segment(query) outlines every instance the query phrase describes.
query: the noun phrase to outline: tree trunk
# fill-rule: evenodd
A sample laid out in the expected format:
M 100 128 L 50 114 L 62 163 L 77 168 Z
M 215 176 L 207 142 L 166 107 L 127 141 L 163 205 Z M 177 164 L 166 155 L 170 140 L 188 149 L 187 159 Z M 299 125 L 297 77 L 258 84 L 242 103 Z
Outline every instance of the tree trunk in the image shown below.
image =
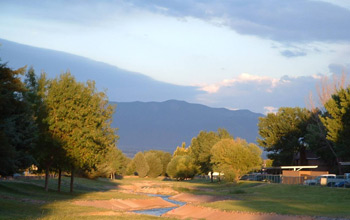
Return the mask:
M 71 170 L 71 174 L 70 189 L 70 193 L 73 193 L 73 189 L 74 179 L 74 167 L 72 167 Z
M 296 164 L 302 166 L 308 165 L 307 161 L 306 152 L 306 147 L 302 146 L 300 149 L 299 156 L 300 154 L 299 159 L 299 163 L 301 164 Z
M 211 176 L 210 179 L 211 177 L 211 181 L 213 184 L 213 171 L 210 172 Z
M 334 156 L 336 160 L 338 169 L 339 175 L 342 175 L 343 173 L 342 165 L 340 164 L 341 160 L 340 156 L 339 158 L 333 147 L 331 143 L 326 138 L 326 133 L 322 126 L 322 124 L 320 120 L 317 120 L 320 118 L 316 118 L 318 119 L 315 119 L 319 128 L 321 134 L 325 137 L 326 141 L 326 143 L 328 147 Z
M 47 165 L 45 169 L 45 187 L 44 187 L 46 192 L 47 190 L 48 192 L 48 188 L 49 174 L 49 167 L 51 166 Z
M 59 168 L 58 173 L 58 187 L 57 191 L 60 192 L 61 190 L 61 176 L 62 172 L 61 168 Z

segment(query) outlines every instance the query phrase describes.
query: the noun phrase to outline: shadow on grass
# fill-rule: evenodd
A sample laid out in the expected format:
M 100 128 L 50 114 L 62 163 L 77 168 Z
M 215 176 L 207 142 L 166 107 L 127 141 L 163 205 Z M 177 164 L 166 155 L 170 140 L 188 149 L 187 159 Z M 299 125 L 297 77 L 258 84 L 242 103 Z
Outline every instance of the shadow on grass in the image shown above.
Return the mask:
M 48 192 L 44 191 L 44 179 L 26 179 L 4 180 L 0 180 L 0 219 L 36 219 L 44 217 L 55 211 L 66 212 L 69 216 L 69 212 L 73 209 L 84 212 L 84 208 L 78 207 L 66 202 L 70 200 L 95 198 L 93 199 L 113 199 L 115 196 L 120 197 L 121 193 L 103 193 L 118 188 L 118 183 L 107 179 L 90 180 L 81 178 L 75 178 L 74 189 L 74 193 L 69 193 L 69 188 L 70 178 L 62 177 L 61 192 L 57 192 L 57 179 L 50 179 Z
M 296 185 L 272 184 L 256 185 L 247 183 L 243 183 L 236 186 L 228 187 L 229 191 L 227 191 L 238 199 L 236 200 L 232 200 L 216 202 L 204 205 L 206 206 L 231 211 L 242 211 L 253 212 L 272 213 L 292 215 L 320 216 L 335 217 L 350 217 L 350 211 L 349 207 L 350 197 L 350 190 L 325 187 L 315 187 Z M 223 189 L 220 191 L 225 191 L 228 189 Z M 217 192 L 218 195 L 221 192 Z
M 294 215 L 319 216 L 349 218 L 350 214 L 349 203 L 350 205 L 350 189 L 295 185 L 277 184 L 273 184 L 261 182 L 254 182 L 242 181 L 236 184 L 221 182 L 210 183 L 209 180 L 197 179 L 188 181 L 174 181 L 173 188 L 179 192 L 188 193 L 198 195 L 225 196 L 229 200 L 218 201 L 201 205 L 221 210 L 266 213 L 270 213 Z

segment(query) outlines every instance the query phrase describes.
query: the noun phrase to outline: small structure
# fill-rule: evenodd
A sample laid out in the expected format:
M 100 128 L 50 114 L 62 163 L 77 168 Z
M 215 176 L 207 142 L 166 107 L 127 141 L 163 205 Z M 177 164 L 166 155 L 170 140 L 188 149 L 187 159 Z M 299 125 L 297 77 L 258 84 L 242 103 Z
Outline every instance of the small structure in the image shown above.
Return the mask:
M 285 184 L 303 184 L 305 180 L 313 179 L 318 176 L 325 174 L 328 174 L 328 171 L 321 171 L 301 170 L 304 169 L 316 169 L 319 167 L 317 166 L 281 166 L 282 172 L 282 183 Z

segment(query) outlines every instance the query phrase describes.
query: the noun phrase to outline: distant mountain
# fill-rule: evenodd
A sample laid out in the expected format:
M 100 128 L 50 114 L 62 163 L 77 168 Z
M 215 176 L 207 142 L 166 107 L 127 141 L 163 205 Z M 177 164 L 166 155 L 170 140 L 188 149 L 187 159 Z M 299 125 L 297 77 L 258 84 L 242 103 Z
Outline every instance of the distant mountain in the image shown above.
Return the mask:
M 118 101 L 116 112 L 113 117 L 113 126 L 119 128 L 118 134 L 120 138 L 118 147 L 130 156 L 140 150 L 155 149 L 161 149 L 171 152 L 184 141 L 189 145 L 192 138 L 198 135 L 201 130 L 215 131 L 219 128 L 225 128 L 236 137 L 240 137 L 252 142 L 256 142 L 258 117 L 263 115 L 244 110 L 233 111 L 222 108 L 211 108 L 203 105 L 186 103 L 194 101 L 196 96 L 201 93 L 196 87 L 180 86 L 161 82 L 144 75 L 124 70 L 114 66 L 82 57 L 62 52 L 29 46 L 0 39 L 0 54 L 1 62 L 8 62 L 8 67 L 17 68 L 26 66 L 33 66 L 38 75 L 43 69 L 51 79 L 68 70 L 80 81 L 95 80 L 98 90 L 108 89 L 107 93 L 109 100 Z M 186 101 L 164 101 L 170 99 L 184 100 Z M 142 102 L 132 102 L 137 100 Z
M 195 96 L 201 92 L 195 87 L 175 85 L 158 81 L 139 73 L 130 72 L 108 64 L 92 60 L 87 58 L 53 50 L 44 49 L 25 45 L 1 39 L 0 40 L 0 56 L 1 62 L 8 62 L 8 66 L 12 68 L 17 68 L 25 66 L 32 66 L 39 75 L 43 70 L 52 78 L 68 70 L 75 76 L 78 81 L 84 82 L 88 80 L 95 80 L 98 90 L 108 89 L 107 93 L 109 100 L 125 102 L 136 101 L 163 101 L 173 99 L 192 101 L 195 100 Z
M 113 116 L 113 121 L 112 126 L 119 128 L 118 133 L 120 137 L 118 147 L 129 156 L 133 156 L 137 151 L 153 149 L 159 149 L 171 152 L 184 141 L 189 145 L 193 137 L 197 136 L 201 130 L 212 131 L 217 131 L 218 128 L 225 128 L 235 137 L 243 138 L 250 142 L 255 142 L 258 135 L 257 123 L 259 117 L 265 116 L 248 110 L 230 110 L 223 108 L 211 108 L 204 105 L 196 104 L 192 104 L 182 101 L 170 100 L 163 102 L 121 102 L 115 103 L 117 106 L 115 114 Z

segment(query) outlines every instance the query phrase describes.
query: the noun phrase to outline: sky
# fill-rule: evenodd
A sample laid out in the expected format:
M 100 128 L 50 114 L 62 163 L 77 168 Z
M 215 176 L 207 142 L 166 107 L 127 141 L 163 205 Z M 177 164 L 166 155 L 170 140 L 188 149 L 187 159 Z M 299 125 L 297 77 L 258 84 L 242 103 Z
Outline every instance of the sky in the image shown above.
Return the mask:
M 194 86 L 201 92 L 196 98 L 196 102 L 216 107 L 225 107 L 231 109 L 240 109 L 244 108 L 263 113 L 271 112 L 282 106 L 305 106 L 305 100 L 311 90 L 314 94 L 317 84 L 322 76 L 338 75 L 350 68 L 350 0 L 234 0 L 230 1 L 206 0 L 151 0 L 147 1 L 139 0 L 128 1 L 116 0 L 59 0 L 55 1 L 45 0 L 0 0 L 1 9 L 0 18 L 0 38 L 33 46 L 67 52 L 107 63 L 129 71 L 142 73 L 156 80 L 179 85 Z

